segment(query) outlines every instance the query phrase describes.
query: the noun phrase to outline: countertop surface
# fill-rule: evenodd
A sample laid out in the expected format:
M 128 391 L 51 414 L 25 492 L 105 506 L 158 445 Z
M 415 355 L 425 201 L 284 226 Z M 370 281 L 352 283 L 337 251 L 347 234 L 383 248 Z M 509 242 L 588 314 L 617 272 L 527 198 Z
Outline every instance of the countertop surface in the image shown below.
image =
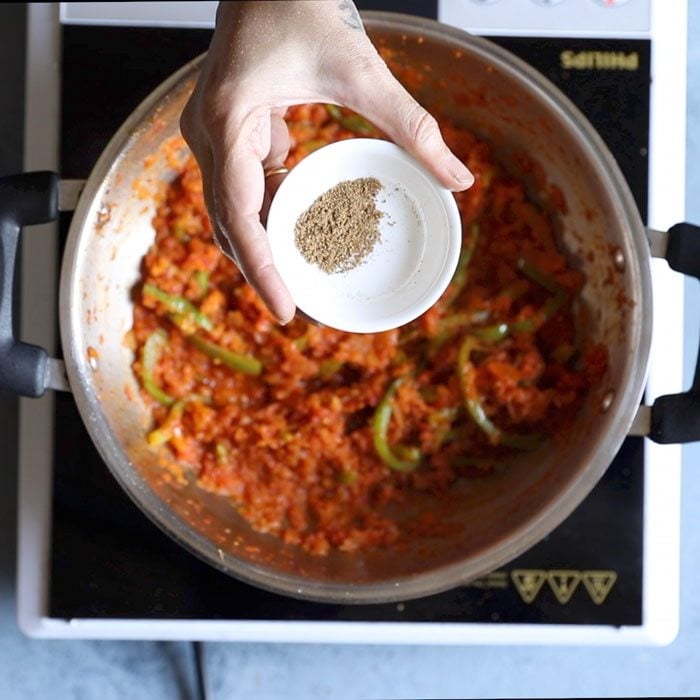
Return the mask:
M 443 647 L 205 643 L 204 662 L 210 698 L 396 698 L 683 696 L 700 694 L 700 508 L 700 444 L 683 448 L 681 596 L 680 634 L 672 644 L 664 648 L 508 647 Z M 184 642 L 46 641 L 28 639 L 18 631 L 15 618 L 16 454 L 17 400 L 0 391 L 0 451 L 4 483 L 0 493 L 0 697 L 4 700 L 111 698 L 194 698 L 193 647 Z M 21 137 L 23 85 L 8 79 L 13 66 L 22 61 L 23 7 L 3 4 L 0 17 L 0 175 L 21 170 Z M 690 2 L 688 54 L 687 221 L 700 221 L 700 116 L 700 3 Z M 685 377 L 690 382 L 698 340 L 700 293 L 694 280 L 686 283 L 686 346 Z

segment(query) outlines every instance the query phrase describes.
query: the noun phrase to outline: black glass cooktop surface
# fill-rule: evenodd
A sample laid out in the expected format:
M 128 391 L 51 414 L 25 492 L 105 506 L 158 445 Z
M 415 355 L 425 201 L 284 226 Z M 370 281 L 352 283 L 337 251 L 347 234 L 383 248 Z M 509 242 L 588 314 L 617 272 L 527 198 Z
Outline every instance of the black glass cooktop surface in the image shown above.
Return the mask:
M 215 570 L 180 548 L 147 519 L 121 490 L 94 449 L 71 395 L 56 395 L 50 597 L 50 617 L 62 618 L 339 620 L 638 625 L 642 623 L 644 453 L 642 439 L 627 439 L 605 476 L 581 506 L 550 536 L 501 570 L 472 583 L 446 593 L 400 604 L 347 606 L 308 603 L 265 592 L 239 582 Z M 136 105 L 167 76 L 207 48 L 210 31 L 192 29 L 65 26 L 63 32 L 61 173 L 64 178 L 86 178 L 108 140 Z M 642 214 L 646 215 L 649 94 L 649 41 L 624 40 L 499 38 L 498 43 L 519 55 L 556 83 L 581 107 L 609 145 L 625 173 Z M 635 71 L 592 71 L 567 69 L 562 62 L 562 51 L 601 51 L 637 52 L 640 67 Z M 62 216 L 61 227 L 64 237 L 70 217 Z

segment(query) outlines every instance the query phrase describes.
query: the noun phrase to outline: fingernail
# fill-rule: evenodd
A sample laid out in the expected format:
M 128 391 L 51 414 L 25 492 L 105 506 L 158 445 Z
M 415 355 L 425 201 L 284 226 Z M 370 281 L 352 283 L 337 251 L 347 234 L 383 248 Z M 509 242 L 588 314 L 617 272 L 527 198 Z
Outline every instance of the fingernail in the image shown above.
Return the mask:
M 458 159 L 453 155 L 451 155 L 448 160 L 448 169 L 453 178 L 460 186 L 469 187 L 473 185 L 475 180 L 474 176 L 468 168 Z
M 278 314 L 274 314 L 279 325 L 285 326 L 292 322 L 298 313 L 296 308 L 292 313 L 288 313 L 283 316 Z

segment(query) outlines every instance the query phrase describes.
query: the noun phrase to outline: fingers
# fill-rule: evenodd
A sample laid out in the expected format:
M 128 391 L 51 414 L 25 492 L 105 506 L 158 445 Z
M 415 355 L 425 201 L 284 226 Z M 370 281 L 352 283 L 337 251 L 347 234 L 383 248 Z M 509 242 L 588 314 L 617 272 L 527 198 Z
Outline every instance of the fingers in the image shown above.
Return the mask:
M 272 114 L 270 128 L 270 149 L 269 154 L 263 161 L 264 170 L 283 166 L 290 149 L 289 130 L 281 114 Z M 260 212 L 260 219 L 265 226 L 271 201 L 284 178 L 285 174 L 276 174 L 265 177 L 265 192 L 262 208 Z
M 215 165 L 213 177 L 213 197 L 218 226 L 226 235 L 232 247 L 235 259 L 248 282 L 258 293 L 264 302 L 281 323 L 288 323 L 294 316 L 295 306 L 289 293 L 274 265 L 266 233 L 260 221 L 260 212 L 263 203 L 264 185 L 263 167 L 258 157 L 246 148 L 235 152 L 223 163 Z
M 261 223 L 265 228 L 267 225 L 267 220 L 272 200 L 277 190 L 288 173 L 285 172 L 272 174 L 265 177 L 265 190 L 262 207 L 259 215 Z
M 246 123 L 235 129 L 222 125 L 210 130 L 208 144 L 202 144 L 201 140 L 191 143 L 201 169 L 205 201 L 211 217 L 215 240 L 223 252 L 234 260 L 250 285 L 254 288 L 269 309 L 281 323 L 287 323 L 294 317 L 295 305 L 286 287 L 274 266 L 267 236 L 259 218 L 266 187 L 262 164 L 263 154 L 268 154 L 268 158 L 283 159 L 289 150 L 288 133 L 282 134 L 278 123 L 274 128 L 274 137 L 268 118 Z
M 270 115 L 270 141 L 269 152 L 263 161 L 264 167 L 277 167 L 283 165 L 289 153 L 290 147 L 290 140 L 288 127 L 281 113 L 274 113 Z
M 440 182 L 453 191 L 465 190 L 474 183 L 474 177 L 468 169 L 450 150 L 443 139 L 436 121 L 403 87 L 394 77 L 378 55 L 376 69 L 358 76 L 349 88 L 353 105 L 346 99 L 345 104 L 365 116 L 388 135 L 395 142 L 403 147 L 424 165 Z

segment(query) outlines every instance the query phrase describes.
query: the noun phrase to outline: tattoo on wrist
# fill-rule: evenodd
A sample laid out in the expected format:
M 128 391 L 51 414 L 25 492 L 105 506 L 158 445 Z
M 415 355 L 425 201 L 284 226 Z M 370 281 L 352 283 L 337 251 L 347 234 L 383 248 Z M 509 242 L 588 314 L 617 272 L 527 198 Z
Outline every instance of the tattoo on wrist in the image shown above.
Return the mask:
M 338 0 L 338 6 L 342 20 L 346 26 L 356 30 L 364 31 L 364 27 L 359 13 L 352 0 Z

